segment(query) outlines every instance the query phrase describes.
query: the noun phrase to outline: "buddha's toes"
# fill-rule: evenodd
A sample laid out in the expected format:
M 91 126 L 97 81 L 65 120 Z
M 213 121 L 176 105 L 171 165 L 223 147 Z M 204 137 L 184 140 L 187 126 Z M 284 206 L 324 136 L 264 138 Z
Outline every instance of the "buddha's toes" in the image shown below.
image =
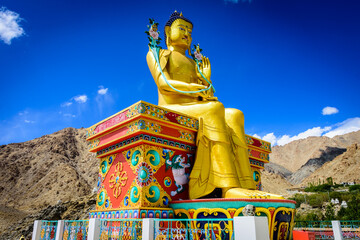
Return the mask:
M 232 188 L 228 190 L 227 190 L 225 194 L 225 198 L 241 198 L 260 199 L 285 199 L 282 195 L 278 195 L 265 192 L 257 190 L 251 190 L 239 188 Z

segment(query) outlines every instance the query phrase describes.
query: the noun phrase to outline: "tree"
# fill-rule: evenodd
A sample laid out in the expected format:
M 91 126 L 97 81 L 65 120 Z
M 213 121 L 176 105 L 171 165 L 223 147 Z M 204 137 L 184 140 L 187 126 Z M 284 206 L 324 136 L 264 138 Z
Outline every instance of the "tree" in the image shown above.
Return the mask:
M 346 212 L 345 216 L 347 220 L 360 220 L 360 196 L 358 195 L 353 195 L 350 201 L 347 203 L 348 207 L 346 208 Z
M 326 205 L 325 212 L 323 216 L 323 220 L 334 220 L 335 218 L 335 213 L 334 204 L 330 203 Z

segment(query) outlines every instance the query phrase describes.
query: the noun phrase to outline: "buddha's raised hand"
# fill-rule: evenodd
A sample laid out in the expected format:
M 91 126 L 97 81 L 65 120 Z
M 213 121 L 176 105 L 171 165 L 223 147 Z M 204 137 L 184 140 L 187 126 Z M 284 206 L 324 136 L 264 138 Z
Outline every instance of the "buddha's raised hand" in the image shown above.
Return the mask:
M 199 67 L 200 69 L 200 70 L 206 79 L 211 82 L 210 78 L 211 76 L 211 65 L 209 59 L 207 57 L 203 56 L 202 58 L 202 62 Z M 203 84 L 206 84 L 208 87 L 208 84 L 204 78 L 203 80 L 203 78 L 199 72 L 197 66 L 195 67 L 198 78 L 202 80 Z

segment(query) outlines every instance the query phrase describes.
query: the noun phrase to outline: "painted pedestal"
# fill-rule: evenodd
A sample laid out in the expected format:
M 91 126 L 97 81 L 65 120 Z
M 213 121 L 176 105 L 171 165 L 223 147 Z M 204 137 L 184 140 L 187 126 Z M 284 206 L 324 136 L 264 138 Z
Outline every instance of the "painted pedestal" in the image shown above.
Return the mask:
M 190 200 L 174 201 L 170 203 L 170 207 L 174 210 L 175 219 L 196 219 L 201 224 L 206 224 L 206 221 L 201 221 L 201 219 L 221 219 L 218 224 L 223 225 L 218 227 L 221 229 L 225 229 L 224 225 L 229 227 L 229 232 L 233 231 L 232 224 L 227 223 L 224 219 L 231 219 L 239 216 L 243 216 L 242 211 L 245 206 L 249 204 L 256 206 L 256 216 L 267 216 L 269 227 L 270 239 L 283 240 L 290 240 L 293 228 L 295 209 L 295 201 L 288 200 L 260 199 L 200 199 L 196 200 Z
M 196 146 L 196 135 L 198 128 L 198 119 L 161 107 L 141 101 L 135 104 L 89 128 L 87 138 L 91 152 L 95 152 L 100 161 L 96 210 L 90 212 L 90 218 L 116 219 L 121 218 L 177 218 L 182 219 L 223 218 L 227 219 L 242 215 L 241 210 L 248 204 L 255 205 L 257 216 L 268 216 L 271 239 L 290 239 L 294 214 L 295 202 L 286 200 L 252 199 L 214 199 L 188 200 L 188 178 L 195 158 Z M 249 160 L 257 186 L 257 190 L 262 190 L 261 181 L 261 171 L 269 160 L 271 146 L 268 142 L 246 135 L 246 139 L 249 150 Z
M 184 199 L 188 199 L 188 178 L 193 161 L 196 147 L 195 140 L 198 127 L 198 120 L 188 116 L 161 108 L 155 105 L 141 101 L 95 125 L 88 129 L 88 139 L 91 152 L 95 152 L 100 160 L 100 168 L 98 180 L 98 189 L 96 209 L 90 213 L 90 218 L 173 218 L 173 210 L 168 206 L 170 201 Z

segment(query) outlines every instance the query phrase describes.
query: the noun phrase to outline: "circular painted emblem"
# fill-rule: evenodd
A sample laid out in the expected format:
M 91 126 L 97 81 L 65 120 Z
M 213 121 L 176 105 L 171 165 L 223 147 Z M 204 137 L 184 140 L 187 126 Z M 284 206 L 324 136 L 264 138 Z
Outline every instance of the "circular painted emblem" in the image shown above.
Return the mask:
M 137 169 L 137 179 L 136 179 L 139 186 L 143 187 L 144 186 L 148 186 L 151 182 L 153 178 L 153 174 L 152 169 L 147 163 L 143 162 L 141 163 L 140 163 L 138 168 Z

